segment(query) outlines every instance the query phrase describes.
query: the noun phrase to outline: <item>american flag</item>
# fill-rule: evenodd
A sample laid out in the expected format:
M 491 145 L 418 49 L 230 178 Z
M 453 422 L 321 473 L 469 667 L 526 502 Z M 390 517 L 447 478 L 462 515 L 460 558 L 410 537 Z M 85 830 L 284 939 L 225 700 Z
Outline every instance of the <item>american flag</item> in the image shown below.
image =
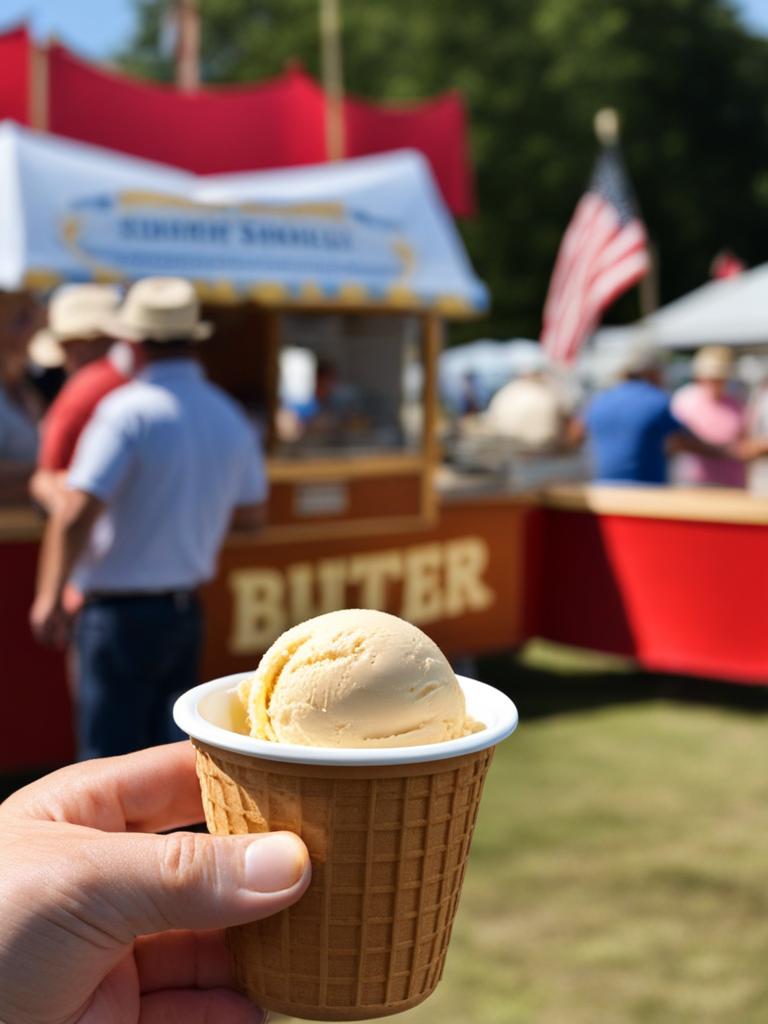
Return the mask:
M 638 214 L 620 154 L 616 146 L 607 146 L 601 151 L 594 168 L 589 188 L 579 202 L 560 245 L 544 308 L 541 343 L 548 357 L 554 362 L 567 363 L 574 358 L 584 341 L 596 328 L 602 313 L 617 297 L 640 280 L 651 269 L 646 229 Z

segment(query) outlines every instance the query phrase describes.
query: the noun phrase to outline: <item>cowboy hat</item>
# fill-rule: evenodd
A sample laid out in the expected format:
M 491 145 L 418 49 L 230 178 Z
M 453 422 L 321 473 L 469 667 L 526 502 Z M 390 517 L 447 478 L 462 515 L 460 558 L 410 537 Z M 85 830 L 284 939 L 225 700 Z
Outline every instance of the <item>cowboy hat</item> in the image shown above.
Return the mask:
M 697 351 L 692 362 L 692 373 L 694 378 L 698 380 L 706 380 L 723 381 L 729 379 L 733 371 L 733 353 L 724 346 L 706 346 Z
M 192 284 L 185 279 L 169 277 L 150 277 L 138 281 L 129 289 L 122 304 L 116 312 L 102 321 L 101 327 L 109 336 L 137 343 L 144 341 L 168 342 L 184 340 L 201 341 L 211 336 L 213 329 L 212 324 L 200 320 L 199 300 Z
M 120 301 L 120 292 L 116 287 L 96 284 L 64 285 L 53 292 L 48 306 L 48 327 L 51 337 L 63 344 L 73 340 L 93 340 L 104 337 L 105 333 L 102 327 L 102 321 L 116 311 Z
M 51 331 L 47 329 L 41 329 L 34 334 L 29 343 L 27 349 L 28 356 L 32 363 L 43 369 L 55 369 L 64 365 L 65 359 L 64 348 Z

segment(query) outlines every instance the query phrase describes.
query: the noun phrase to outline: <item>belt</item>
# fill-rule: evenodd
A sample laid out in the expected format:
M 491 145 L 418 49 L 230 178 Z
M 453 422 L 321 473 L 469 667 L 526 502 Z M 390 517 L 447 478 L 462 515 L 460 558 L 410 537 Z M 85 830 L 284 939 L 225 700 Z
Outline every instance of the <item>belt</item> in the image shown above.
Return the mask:
M 94 591 L 87 593 L 84 597 L 85 603 L 104 602 L 125 602 L 154 600 L 168 602 L 172 602 L 180 607 L 186 607 L 199 597 L 197 588 L 183 589 L 161 591 L 131 591 L 127 592 L 111 591 Z

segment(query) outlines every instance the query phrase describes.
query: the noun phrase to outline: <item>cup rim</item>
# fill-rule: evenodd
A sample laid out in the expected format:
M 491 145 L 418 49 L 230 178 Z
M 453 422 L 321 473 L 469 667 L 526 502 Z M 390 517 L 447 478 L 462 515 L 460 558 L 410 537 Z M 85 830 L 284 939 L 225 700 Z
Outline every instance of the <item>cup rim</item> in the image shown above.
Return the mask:
M 479 752 L 494 746 L 515 731 L 518 723 L 518 714 L 515 705 L 504 693 L 482 682 L 462 676 L 457 677 L 468 704 L 468 713 L 486 725 L 483 729 L 460 738 L 441 742 L 400 747 L 354 748 L 311 747 L 256 739 L 213 724 L 200 713 L 199 706 L 202 700 L 210 694 L 233 689 L 244 679 L 253 675 L 252 671 L 224 676 L 199 685 L 182 694 L 174 703 L 173 716 L 178 727 L 192 738 L 214 747 L 238 754 L 272 761 L 311 765 L 338 766 L 375 766 L 413 764 L 442 760 Z

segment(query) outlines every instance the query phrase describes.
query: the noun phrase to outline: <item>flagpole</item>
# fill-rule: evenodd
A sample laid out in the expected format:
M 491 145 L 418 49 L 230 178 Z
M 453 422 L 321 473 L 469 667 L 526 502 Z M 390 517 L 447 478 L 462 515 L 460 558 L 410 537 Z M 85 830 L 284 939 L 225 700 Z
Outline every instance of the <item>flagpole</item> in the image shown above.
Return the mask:
M 177 88 L 181 91 L 194 91 L 199 89 L 201 81 L 200 66 L 200 47 L 201 33 L 200 14 L 197 0 L 176 0 L 175 12 L 176 28 L 175 76 Z
M 641 316 L 646 317 L 655 311 L 658 307 L 658 251 L 649 238 L 648 243 L 648 253 L 649 267 L 648 272 L 638 281 L 638 295 Z M 620 137 L 620 118 L 618 112 L 615 108 L 602 108 L 596 112 L 594 119 L 594 131 L 599 143 L 605 147 L 615 147 L 619 145 Z
M 327 158 L 332 161 L 343 159 L 345 151 L 343 62 L 341 36 L 341 19 L 340 0 L 320 0 L 321 77 L 325 98 L 325 121 Z

